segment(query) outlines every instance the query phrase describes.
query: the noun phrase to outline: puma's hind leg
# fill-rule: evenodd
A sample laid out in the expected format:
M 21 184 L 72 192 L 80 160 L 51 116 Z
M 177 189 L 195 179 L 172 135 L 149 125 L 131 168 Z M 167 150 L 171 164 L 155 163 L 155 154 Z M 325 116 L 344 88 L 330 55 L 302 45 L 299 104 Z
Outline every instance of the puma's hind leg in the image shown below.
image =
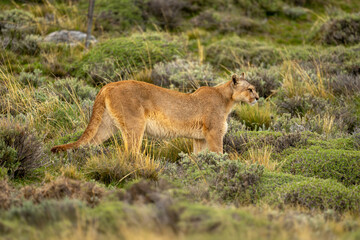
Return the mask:
M 98 145 L 102 143 L 111 137 L 116 134 L 116 133 L 119 129 L 115 124 L 109 113 L 107 109 L 106 108 L 103 114 L 101 123 L 97 130 L 96 134 L 95 135 L 89 142 L 89 144 L 94 145 Z

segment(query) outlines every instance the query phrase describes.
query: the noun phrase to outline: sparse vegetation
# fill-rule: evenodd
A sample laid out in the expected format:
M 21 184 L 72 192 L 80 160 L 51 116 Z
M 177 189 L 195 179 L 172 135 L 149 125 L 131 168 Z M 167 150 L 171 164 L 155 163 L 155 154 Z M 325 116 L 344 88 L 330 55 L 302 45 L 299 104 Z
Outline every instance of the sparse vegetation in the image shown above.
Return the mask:
M 98 41 L 87 49 L 81 44 L 43 42 L 46 36 L 57 30 L 73 30 L 86 31 L 88 0 L 29 1 L 22 0 L 0 2 L 0 235 L 6 239 L 133 239 L 226 239 L 358 239 L 360 231 L 360 172 L 360 34 L 360 6 L 357 0 L 240 0 L 95 0 L 93 34 Z M 78 140 L 88 123 L 96 95 L 105 83 L 130 79 L 146 82 L 189 94 L 201 86 L 213 86 L 228 80 L 232 73 L 243 73 L 248 81 L 255 86 L 260 98 L 255 106 L 244 104 L 235 106 L 228 120 L 228 130 L 224 138 L 224 155 L 206 151 L 193 155 L 193 139 L 160 139 L 144 136 L 141 153 L 126 154 L 120 133 L 102 144 L 57 154 L 49 153 L 52 146 Z

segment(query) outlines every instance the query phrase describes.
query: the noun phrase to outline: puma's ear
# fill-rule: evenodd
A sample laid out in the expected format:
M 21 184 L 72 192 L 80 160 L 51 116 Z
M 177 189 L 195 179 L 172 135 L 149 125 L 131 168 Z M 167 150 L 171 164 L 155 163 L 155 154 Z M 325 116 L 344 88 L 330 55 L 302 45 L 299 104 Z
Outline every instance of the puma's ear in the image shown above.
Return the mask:
M 245 73 L 243 71 L 241 74 L 241 78 L 245 79 Z
M 235 74 L 233 74 L 232 77 L 232 81 L 235 86 L 238 82 L 238 76 Z

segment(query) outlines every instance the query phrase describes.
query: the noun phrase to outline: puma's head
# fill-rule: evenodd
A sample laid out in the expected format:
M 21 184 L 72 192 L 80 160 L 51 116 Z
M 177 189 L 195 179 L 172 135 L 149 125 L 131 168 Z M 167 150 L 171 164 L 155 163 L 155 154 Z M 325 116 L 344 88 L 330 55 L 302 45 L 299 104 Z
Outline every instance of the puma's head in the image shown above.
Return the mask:
M 259 98 L 258 94 L 255 90 L 255 87 L 249 83 L 245 80 L 245 74 L 243 73 L 239 76 L 235 75 L 237 74 L 232 75 L 232 84 L 233 92 L 232 99 L 236 102 L 244 102 L 252 105 L 256 103 Z

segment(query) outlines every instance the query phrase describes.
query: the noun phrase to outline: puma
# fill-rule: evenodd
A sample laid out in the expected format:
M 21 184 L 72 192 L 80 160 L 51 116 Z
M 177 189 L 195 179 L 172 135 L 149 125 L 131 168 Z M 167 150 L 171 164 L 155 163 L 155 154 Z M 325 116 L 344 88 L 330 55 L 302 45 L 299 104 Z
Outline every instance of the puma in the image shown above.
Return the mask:
M 197 153 L 207 148 L 211 151 L 221 153 L 223 152 L 223 138 L 227 130 L 227 124 L 226 120 L 234 104 L 241 102 L 255 104 L 259 97 L 254 87 L 246 81 L 242 72 L 241 76 L 233 75 L 230 81 L 214 87 L 201 87 L 194 92 L 189 94 L 163 88 L 144 82 L 130 80 L 110 83 L 102 87 L 95 100 L 91 119 L 84 133 L 76 142 L 52 147 L 51 152 L 58 152 L 93 144 L 100 144 L 112 136 L 120 129 L 124 140 L 126 150 L 133 151 L 139 151 L 145 133 L 154 137 L 165 138 L 184 137 L 193 139 L 194 152 Z

